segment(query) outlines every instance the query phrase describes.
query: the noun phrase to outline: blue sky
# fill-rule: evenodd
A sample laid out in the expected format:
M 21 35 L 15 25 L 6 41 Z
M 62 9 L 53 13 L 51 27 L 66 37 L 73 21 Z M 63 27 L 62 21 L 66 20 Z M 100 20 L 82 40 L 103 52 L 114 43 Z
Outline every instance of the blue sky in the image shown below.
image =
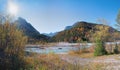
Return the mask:
M 94 22 L 94 23 L 99 19 L 103 19 L 103 18 L 107 20 L 112 25 L 114 25 L 116 22 L 116 17 L 120 8 L 120 0 L 10 0 L 13 2 L 17 4 L 19 8 L 19 12 L 18 12 L 17 16 L 23 17 L 24 18 L 30 23 L 41 33 L 46 33 L 60 31 L 64 29 L 65 27 L 66 26 L 73 25 L 75 22 L 80 21 Z M 0 0 L 0 12 L 4 12 L 7 11 L 6 7 L 7 5 L 7 1 L 9 0 Z

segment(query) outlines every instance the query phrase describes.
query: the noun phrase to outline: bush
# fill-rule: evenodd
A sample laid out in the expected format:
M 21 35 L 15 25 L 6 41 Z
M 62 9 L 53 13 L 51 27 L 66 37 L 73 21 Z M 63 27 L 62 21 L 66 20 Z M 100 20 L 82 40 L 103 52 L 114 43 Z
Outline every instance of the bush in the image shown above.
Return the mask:
M 23 66 L 25 66 L 25 62 L 24 57 L 25 59 L 24 55 L 24 51 L 25 45 L 27 41 L 27 37 L 25 37 L 22 33 L 22 31 L 19 31 L 16 27 L 15 25 L 8 23 L 10 22 L 6 22 L 3 24 L 0 23 L 0 70 L 18 70 L 27 68 Z
M 104 45 L 104 42 L 100 41 L 102 40 L 97 40 L 96 43 L 95 51 L 94 52 L 94 56 L 99 56 L 107 54 L 107 50 L 106 52 Z
M 114 53 L 117 54 L 119 53 L 117 42 L 114 49 Z

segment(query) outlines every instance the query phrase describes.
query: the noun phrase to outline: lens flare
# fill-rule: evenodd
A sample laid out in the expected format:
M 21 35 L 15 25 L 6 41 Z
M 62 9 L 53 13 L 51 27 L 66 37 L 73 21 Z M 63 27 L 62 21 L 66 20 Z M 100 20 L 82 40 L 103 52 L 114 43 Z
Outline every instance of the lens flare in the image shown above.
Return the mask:
M 17 15 L 18 11 L 18 7 L 15 3 L 9 2 L 8 5 L 8 13 L 11 15 L 15 15 L 13 16 Z

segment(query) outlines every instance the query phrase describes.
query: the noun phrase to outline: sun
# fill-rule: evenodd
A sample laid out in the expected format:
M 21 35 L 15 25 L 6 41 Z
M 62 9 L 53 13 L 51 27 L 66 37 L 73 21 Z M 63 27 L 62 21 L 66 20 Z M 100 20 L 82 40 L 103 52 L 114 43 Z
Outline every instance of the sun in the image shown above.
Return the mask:
M 15 3 L 9 2 L 8 5 L 8 12 L 11 16 L 12 15 L 16 16 L 18 12 L 18 7 Z

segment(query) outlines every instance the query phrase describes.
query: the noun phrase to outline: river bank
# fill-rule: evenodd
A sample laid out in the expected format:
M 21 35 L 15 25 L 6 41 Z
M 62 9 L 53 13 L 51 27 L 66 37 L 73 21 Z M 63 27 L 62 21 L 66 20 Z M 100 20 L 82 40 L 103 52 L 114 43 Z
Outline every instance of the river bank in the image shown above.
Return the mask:
M 103 66 L 100 66 L 104 69 L 102 70 L 120 70 L 120 54 L 116 55 L 108 55 L 96 57 L 88 58 L 83 58 L 79 56 L 73 55 L 63 54 L 65 55 L 59 55 L 62 60 L 65 61 L 69 62 L 69 63 L 77 65 L 81 65 L 85 66 L 91 64 L 100 64 Z

